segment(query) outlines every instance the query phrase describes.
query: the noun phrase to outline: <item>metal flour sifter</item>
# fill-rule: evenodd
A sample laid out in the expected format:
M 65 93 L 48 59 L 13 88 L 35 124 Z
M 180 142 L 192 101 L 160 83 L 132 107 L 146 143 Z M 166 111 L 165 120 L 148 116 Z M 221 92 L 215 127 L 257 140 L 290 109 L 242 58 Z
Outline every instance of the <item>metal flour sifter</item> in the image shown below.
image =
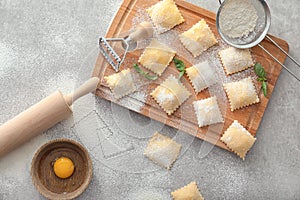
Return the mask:
M 244 49 L 253 47 L 257 45 L 277 62 L 294 77 L 300 82 L 300 78 L 282 63 L 260 44 L 260 43 L 265 37 L 277 47 L 287 56 L 300 68 L 300 64 L 291 56 L 283 49 L 271 38 L 267 35 L 271 22 L 271 16 L 269 7 L 265 0 L 242 0 L 250 3 L 255 9 L 258 17 L 256 25 L 253 31 L 249 33 L 249 35 L 242 37 L 236 38 L 228 36 L 228 35 L 222 26 L 220 26 L 220 22 L 222 19 L 222 13 L 226 12 L 226 8 L 230 4 L 241 4 L 241 0 L 225 0 L 222 2 L 219 0 L 219 2 L 221 5 L 217 13 L 216 23 L 218 31 L 222 39 L 228 44 L 232 46 L 237 48 Z M 243 9 L 248 9 L 247 7 Z

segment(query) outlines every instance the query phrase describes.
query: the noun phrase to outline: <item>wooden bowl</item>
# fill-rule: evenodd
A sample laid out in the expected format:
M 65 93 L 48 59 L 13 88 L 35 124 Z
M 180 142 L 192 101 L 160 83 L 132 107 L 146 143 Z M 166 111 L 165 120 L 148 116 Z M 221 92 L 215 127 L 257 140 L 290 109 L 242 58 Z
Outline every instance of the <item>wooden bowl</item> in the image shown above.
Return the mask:
M 86 149 L 82 145 L 75 141 L 68 139 L 55 139 L 41 146 L 35 154 L 32 161 L 31 166 L 31 172 L 32 180 L 37 190 L 44 196 L 49 199 L 72 199 L 78 196 L 83 193 L 88 186 L 92 178 L 92 162 L 88 153 Z M 74 163 L 75 169 L 72 175 L 68 178 L 62 179 L 56 176 L 53 169 L 54 162 L 61 157 L 67 157 L 71 159 Z

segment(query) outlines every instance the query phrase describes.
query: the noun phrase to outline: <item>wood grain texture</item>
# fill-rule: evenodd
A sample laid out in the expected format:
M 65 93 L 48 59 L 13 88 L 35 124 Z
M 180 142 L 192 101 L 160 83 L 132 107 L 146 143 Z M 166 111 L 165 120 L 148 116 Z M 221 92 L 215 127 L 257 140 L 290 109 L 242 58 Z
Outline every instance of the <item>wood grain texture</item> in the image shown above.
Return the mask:
M 223 114 L 225 119 L 224 124 L 219 124 L 212 126 L 200 128 L 198 126 L 192 105 L 192 101 L 209 97 L 209 92 L 206 90 L 196 95 L 186 76 L 181 79 L 183 83 L 193 95 L 175 112 L 171 116 L 167 116 L 166 114 L 149 95 L 146 98 L 144 102 L 140 102 L 139 100 L 132 97 L 126 97 L 130 104 L 125 104 L 113 98 L 112 94 L 103 79 L 104 76 L 114 73 L 110 66 L 106 63 L 100 54 L 98 58 L 93 72 L 93 76 L 98 76 L 101 80 L 96 91 L 96 95 L 144 115 L 168 125 L 193 135 L 199 138 L 214 144 L 222 148 L 229 150 L 219 139 L 223 133 L 236 118 L 251 134 L 255 136 L 260 123 L 274 88 L 281 71 L 281 66 L 277 63 L 261 49 L 258 46 L 251 48 L 254 59 L 265 67 L 268 79 L 268 98 L 264 97 L 262 91 L 259 92 L 260 103 L 241 109 L 231 112 L 228 104 Z M 132 22 L 138 11 L 143 8 L 146 8 L 158 2 L 158 0 L 146 1 L 148 0 L 124 0 L 111 25 L 106 34 L 107 38 L 120 36 L 124 32 L 128 32 L 132 26 Z M 174 0 L 186 21 L 173 29 L 181 32 L 188 29 L 202 18 L 208 23 L 218 40 L 220 40 L 215 23 L 216 14 L 209 11 L 184 1 L 180 0 Z M 172 63 L 158 80 L 140 89 L 146 90 L 148 94 L 160 83 L 171 74 L 179 75 L 173 63 Z M 267 40 L 264 40 L 260 43 L 269 50 L 279 61 L 283 63 L 287 57 Z M 138 59 L 143 50 L 137 50 L 127 54 L 125 63 L 121 66 L 121 70 L 132 66 Z M 288 44 L 284 41 L 273 36 L 269 36 L 273 39 L 285 50 L 288 51 Z M 135 107 L 127 105 L 136 105 L 144 104 L 142 109 L 136 111 Z M 184 58 L 179 56 L 187 65 L 188 68 L 192 65 Z M 260 88 L 260 83 L 255 82 L 256 88 Z
M 80 195 L 88 186 L 91 180 L 92 176 L 92 162 L 88 153 L 86 149 L 80 144 L 72 140 L 68 139 L 56 139 L 49 142 L 40 147 L 38 151 L 35 154 L 31 164 L 31 174 L 33 182 L 38 191 L 44 196 L 49 199 L 72 199 Z M 61 157 L 66 157 L 72 160 L 74 164 L 75 168 L 73 173 L 70 177 L 63 179 L 60 178 L 55 175 L 53 168 L 55 161 Z

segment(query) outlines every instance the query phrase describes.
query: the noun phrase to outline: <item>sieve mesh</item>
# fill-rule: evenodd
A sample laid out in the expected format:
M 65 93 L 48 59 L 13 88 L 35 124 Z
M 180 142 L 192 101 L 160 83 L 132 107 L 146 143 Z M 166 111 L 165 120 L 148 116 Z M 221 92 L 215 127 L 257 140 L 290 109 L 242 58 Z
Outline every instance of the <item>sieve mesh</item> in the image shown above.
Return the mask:
M 264 38 L 268 31 L 270 24 L 270 12 L 268 7 L 264 0 L 248 0 L 253 6 L 255 8 L 258 18 L 254 30 L 247 35 L 248 36 L 244 36 L 237 38 L 233 38 L 228 36 L 221 28 L 219 23 L 220 21 L 220 16 L 222 16 L 222 12 L 224 7 L 228 2 L 232 2 L 236 1 L 237 4 L 239 0 L 225 0 L 222 4 L 217 14 L 217 27 L 220 35 L 225 42 L 235 47 L 240 48 L 249 48 L 254 46 L 261 42 Z

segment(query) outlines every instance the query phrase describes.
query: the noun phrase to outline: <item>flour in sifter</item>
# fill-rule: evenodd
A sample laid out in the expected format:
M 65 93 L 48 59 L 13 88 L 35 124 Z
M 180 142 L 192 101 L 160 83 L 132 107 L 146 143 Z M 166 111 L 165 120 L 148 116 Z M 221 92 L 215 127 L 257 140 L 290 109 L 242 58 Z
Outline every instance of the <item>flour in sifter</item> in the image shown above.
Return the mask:
M 229 0 L 224 6 L 220 14 L 220 28 L 224 34 L 232 38 L 237 38 L 246 37 L 253 31 L 256 26 L 258 18 L 258 16 L 255 7 L 251 4 L 251 0 Z

